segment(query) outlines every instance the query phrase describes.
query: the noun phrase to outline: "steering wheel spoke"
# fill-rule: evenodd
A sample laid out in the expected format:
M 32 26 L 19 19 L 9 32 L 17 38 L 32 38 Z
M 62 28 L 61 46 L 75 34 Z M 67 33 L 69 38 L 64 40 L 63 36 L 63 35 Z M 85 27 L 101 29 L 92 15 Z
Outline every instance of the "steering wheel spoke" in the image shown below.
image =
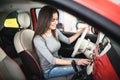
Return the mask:
M 75 57 L 74 56 L 80 53 L 79 51 L 78 53 L 79 48 L 83 41 L 88 31 L 88 28 L 86 28 L 79 39 L 77 41 L 74 47 L 74 50 L 71 56 L 71 57 Z

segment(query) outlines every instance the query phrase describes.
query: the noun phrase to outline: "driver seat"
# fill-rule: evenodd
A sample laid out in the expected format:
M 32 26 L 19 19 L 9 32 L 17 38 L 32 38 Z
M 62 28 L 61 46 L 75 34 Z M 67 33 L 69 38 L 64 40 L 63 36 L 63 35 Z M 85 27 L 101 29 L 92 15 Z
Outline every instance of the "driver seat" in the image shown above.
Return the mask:
M 17 21 L 18 19 L 18 23 L 23 29 L 17 32 L 14 37 L 14 45 L 17 52 L 22 61 L 23 65 L 23 68 L 28 80 L 40 80 L 44 79 L 42 77 L 42 69 L 41 71 L 40 66 L 37 60 L 37 58 L 35 54 L 33 49 L 32 48 L 32 40 L 34 33 L 34 31 L 30 29 L 27 29 L 30 25 L 31 20 L 29 14 L 25 12 L 21 12 L 20 14 L 19 12 L 17 19 L 18 17 Z

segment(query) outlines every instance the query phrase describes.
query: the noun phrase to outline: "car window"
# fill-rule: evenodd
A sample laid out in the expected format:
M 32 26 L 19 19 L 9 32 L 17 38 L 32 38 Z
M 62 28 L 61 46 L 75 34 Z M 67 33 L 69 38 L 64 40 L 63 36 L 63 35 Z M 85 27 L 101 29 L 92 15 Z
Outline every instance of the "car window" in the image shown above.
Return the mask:
M 115 3 L 116 4 L 120 5 L 120 0 L 109 0 Z
M 57 28 L 61 30 L 61 31 L 68 32 L 75 32 L 81 29 L 82 28 L 89 27 L 89 33 L 91 34 L 92 33 L 91 30 L 91 26 L 83 21 L 82 21 L 76 17 L 64 11 L 58 9 L 59 13 L 59 24 L 58 22 Z M 38 20 L 38 14 L 40 10 L 40 8 L 35 8 L 35 14 Z
M 19 28 L 19 26 L 17 22 L 17 13 L 18 15 L 17 11 L 14 11 L 10 13 L 6 18 L 4 22 L 4 27 L 9 28 Z
M 17 19 L 15 18 L 9 18 L 11 19 L 6 19 L 4 25 L 5 27 L 12 28 L 18 28 Z

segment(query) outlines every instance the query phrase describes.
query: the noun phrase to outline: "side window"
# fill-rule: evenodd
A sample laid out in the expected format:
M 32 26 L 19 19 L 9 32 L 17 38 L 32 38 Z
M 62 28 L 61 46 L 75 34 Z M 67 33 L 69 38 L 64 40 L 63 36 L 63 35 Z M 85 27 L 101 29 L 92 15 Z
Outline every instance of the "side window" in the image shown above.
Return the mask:
M 61 30 L 61 31 L 68 32 L 75 32 L 80 29 L 86 27 L 88 27 L 89 26 L 89 28 L 90 32 L 88 33 L 92 33 L 91 30 L 91 26 L 88 25 L 87 23 L 84 23 L 81 21 L 76 17 L 64 11 L 58 9 L 59 13 L 59 22 L 57 26 L 57 28 Z M 38 19 L 38 15 L 40 10 L 40 8 L 34 8 L 30 10 L 32 11 L 32 13 L 33 17 L 32 15 L 33 19 L 33 23 L 34 21 L 33 25 L 38 23 L 37 22 L 36 20 Z M 34 14 L 36 15 L 33 15 Z M 35 18 L 37 19 L 34 19 Z
M 76 30 L 76 28 L 77 18 L 69 14 L 68 13 L 61 10 L 57 10 L 59 11 L 59 20 L 58 29 L 62 30 L 60 31 L 71 32 L 75 32 Z M 37 8 L 33 11 L 35 11 L 35 15 L 37 19 L 38 18 L 38 14 L 40 10 L 40 8 Z
M 10 13 L 5 20 L 4 25 L 4 27 L 9 28 L 19 28 L 19 26 L 17 22 L 17 15 L 18 15 L 17 11 L 13 11 L 15 12 Z
M 92 34 L 91 27 L 92 29 L 92 26 L 83 21 L 82 21 L 76 17 L 64 11 L 60 10 L 59 12 L 60 14 L 59 18 L 60 16 L 59 21 L 59 22 L 63 24 L 64 28 L 64 31 L 67 32 L 75 32 L 83 28 L 88 28 L 89 32 L 89 34 Z
M 59 18 L 59 22 L 63 24 L 64 28 L 64 31 L 67 32 L 76 32 L 76 30 L 77 18 L 74 16 L 64 11 L 59 10 L 60 15 Z

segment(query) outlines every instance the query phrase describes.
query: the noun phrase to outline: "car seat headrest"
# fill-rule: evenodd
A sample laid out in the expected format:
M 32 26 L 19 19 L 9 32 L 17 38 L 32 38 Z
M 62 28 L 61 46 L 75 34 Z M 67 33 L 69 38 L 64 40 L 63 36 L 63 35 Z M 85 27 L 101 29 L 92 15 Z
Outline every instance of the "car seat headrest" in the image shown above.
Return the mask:
M 6 53 L 5 55 L 4 52 L 0 47 L 0 62 L 6 57 Z
M 26 12 L 22 12 L 20 13 L 19 13 L 17 18 L 18 22 L 18 23 L 20 26 L 20 27 L 24 28 L 28 28 L 30 26 L 31 20 L 29 14 Z

